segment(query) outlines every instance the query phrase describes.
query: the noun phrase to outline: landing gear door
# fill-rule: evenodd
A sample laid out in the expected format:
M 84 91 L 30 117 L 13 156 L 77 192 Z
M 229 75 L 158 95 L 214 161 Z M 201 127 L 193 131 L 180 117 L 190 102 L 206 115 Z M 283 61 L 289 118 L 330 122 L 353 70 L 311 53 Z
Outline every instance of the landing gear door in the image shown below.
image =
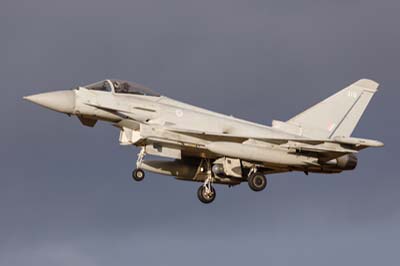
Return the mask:
M 242 169 L 240 159 L 236 159 L 225 157 L 224 162 L 223 160 L 223 165 L 225 173 L 229 176 L 240 178 L 242 178 Z
M 164 145 L 156 143 L 151 144 L 147 145 L 146 144 L 145 150 L 147 154 L 164 157 L 168 158 L 181 159 L 181 150 L 176 148 L 164 146 Z

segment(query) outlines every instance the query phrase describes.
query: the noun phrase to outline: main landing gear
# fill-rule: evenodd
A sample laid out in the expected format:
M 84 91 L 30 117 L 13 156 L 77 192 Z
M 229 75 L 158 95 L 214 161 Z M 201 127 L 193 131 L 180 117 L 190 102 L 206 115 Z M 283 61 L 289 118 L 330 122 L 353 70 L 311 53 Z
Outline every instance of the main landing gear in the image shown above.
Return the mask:
M 132 178 L 136 181 L 141 181 L 144 179 L 145 175 L 144 171 L 141 169 L 140 168 L 141 165 L 146 153 L 144 147 L 143 147 L 140 152 L 139 151 L 138 158 L 136 163 L 136 167 L 137 167 L 132 173 Z
M 213 186 L 211 186 L 208 188 L 204 186 L 200 186 L 198 189 L 197 193 L 198 197 L 201 202 L 206 204 L 210 203 L 215 200 L 216 194 L 215 190 Z
M 209 160 L 206 161 L 207 167 L 207 177 L 203 185 L 199 187 L 198 191 L 197 192 L 198 199 L 203 203 L 207 204 L 213 202 L 216 196 L 216 192 L 212 184 L 213 179 L 211 169 L 211 165 Z
M 211 161 L 208 159 L 204 159 L 201 163 L 202 169 L 201 171 L 204 175 L 204 167 L 206 170 L 206 177 L 203 184 L 198 188 L 197 193 L 198 199 L 203 203 L 208 204 L 214 201 L 216 196 L 216 192 L 212 184 L 215 180 L 215 173 L 213 177 Z M 247 181 L 250 189 L 257 192 L 265 189 L 267 185 L 267 181 L 266 177 L 261 173 L 263 172 L 258 172 L 256 166 L 253 166 L 250 170 L 247 176 Z M 141 168 L 143 160 L 146 154 L 145 150 L 146 149 L 142 148 L 138 155 L 136 165 L 136 169 L 132 173 L 132 178 L 136 181 L 142 181 L 145 176 L 145 172 Z
M 256 191 L 256 192 L 264 190 L 267 185 L 267 180 L 265 176 L 263 174 L 256 172 L 256 169 L 252 169 L 250 172 L 247 181 L 248 179 L 248 184 L 251 190 Z

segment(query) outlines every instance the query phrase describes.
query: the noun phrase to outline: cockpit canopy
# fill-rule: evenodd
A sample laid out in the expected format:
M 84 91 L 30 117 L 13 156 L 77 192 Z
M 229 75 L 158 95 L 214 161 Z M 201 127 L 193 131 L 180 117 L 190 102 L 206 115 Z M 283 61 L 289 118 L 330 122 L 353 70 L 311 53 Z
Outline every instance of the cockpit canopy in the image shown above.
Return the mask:
M 127 81 L 112 79 L 114 80 L 106 80 L 98 82 L 84 86 L 86 88 L 90 90 L 104 91 L 109 92 L 113 92 L 119 94 L 131 94 L 149 96 L 158 97 L 161 95 L 159 94 L 154 92 L 150 89 L 142 85 L 135 83 Z

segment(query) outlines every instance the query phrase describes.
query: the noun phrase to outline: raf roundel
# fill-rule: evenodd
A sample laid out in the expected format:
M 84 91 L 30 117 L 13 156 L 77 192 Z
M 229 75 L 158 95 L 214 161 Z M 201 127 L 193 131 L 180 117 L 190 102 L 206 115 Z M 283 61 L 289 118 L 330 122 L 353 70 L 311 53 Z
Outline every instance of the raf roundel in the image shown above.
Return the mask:
M 179 109 L 176 109 L 175 113 L 177 117 L 183 117 L 183 110 Z

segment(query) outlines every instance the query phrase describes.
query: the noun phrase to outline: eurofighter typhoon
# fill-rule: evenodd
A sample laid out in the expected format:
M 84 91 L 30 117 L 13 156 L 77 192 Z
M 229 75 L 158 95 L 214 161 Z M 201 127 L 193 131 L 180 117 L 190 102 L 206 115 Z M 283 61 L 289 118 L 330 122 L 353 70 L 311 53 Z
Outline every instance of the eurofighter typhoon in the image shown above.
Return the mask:
M 328 98 L 286 121 L 272 121 L 272 126 L 261 125 L 194 106 L 161 95 L 141 85 L 126 81 L 111 79 L 98 82 L 70 90 L 49 92 L 24 97 L 26 100 L 55 111 L 76 116 L 84 126 L 94 127 L 98 120 L 110 123 L 120 129 L 119 141 L 121 145 L 134 145 L 141 148 L 132 176 L 135 181 L 142 181 L 145 176 L 145 171 L 172 176 L 179 180 L 203 182 L 196 193 L 202 203 L 210 203 L 217 197 L 213 184 L 220 184 L 232 186 L 247 182 L 252 191 L 261 191 L 267 187 L 266 175 L 294 171 L 300 171 L 306 173 L 339 173 L 346 170 L 353 170 L 357 164 L 357 154 L 360 150 L 370 147 L 382 147 L 383 142 L 350 136 L 379 85 L 374 80 L 362 79 L 352 84 Z M 169 158 L 161 160 L 144 160 L 146 154 Z

